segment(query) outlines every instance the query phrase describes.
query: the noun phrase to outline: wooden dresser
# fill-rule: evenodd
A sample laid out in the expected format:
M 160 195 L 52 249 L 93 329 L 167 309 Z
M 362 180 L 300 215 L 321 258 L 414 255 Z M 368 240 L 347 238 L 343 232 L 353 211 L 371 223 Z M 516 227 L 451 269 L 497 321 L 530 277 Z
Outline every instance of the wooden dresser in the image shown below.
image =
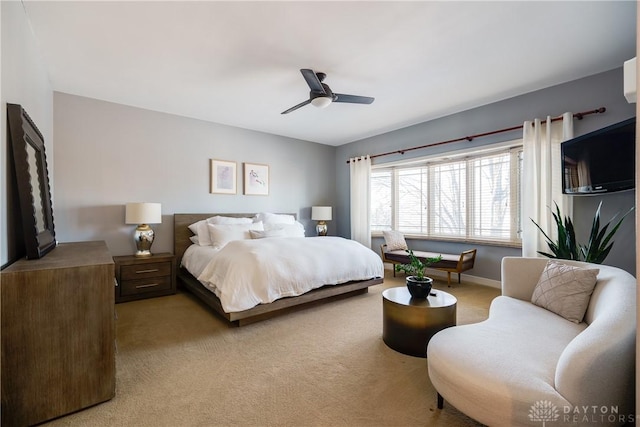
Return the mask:
M 111 399 L 115 394 L 114 262 L 104 241 L 60 244 L 43 258 L 36 260 L 19 260 L 0 273 L 1 307 L 1 422 L 3 426 L 33 425 Z

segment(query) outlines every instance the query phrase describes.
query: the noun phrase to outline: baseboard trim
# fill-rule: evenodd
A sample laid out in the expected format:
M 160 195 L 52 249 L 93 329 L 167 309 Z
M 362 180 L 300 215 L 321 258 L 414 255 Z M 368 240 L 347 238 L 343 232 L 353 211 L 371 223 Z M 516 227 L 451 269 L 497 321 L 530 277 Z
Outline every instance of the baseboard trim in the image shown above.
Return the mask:
M 494 288 L 501 289 L 501 283 L 500 281 L 462 273 L 462 280 L 465 282 Z M 446 272 L 433 269 L 434 270 L 429 270 L 429 276 L 443 280 L 447 281 L 447 276 Z M 452 273 L 452 285 L 457 283 L 457 273 Z M 393 265 L 391 264 L 385 263 L 385 269 L 388 270 L 393 271 Z
M 497 289 L 501 289 L 501 282 L 496 280 L 484 278 L 483 277 L 475 276 L 464 274 L 463 277 L 465 281 L 476 284 L 495 288 Z

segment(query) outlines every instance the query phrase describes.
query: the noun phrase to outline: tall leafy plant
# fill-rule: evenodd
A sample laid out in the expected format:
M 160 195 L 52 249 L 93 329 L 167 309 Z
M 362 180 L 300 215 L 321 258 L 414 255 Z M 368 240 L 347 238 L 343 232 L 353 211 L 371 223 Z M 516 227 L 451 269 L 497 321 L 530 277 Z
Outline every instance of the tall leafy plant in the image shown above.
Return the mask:
M 593 219 L 592 225 L 588 241 L 586 245 L 577 243 L 574 227 L 570 218 L 566 217 L 562 218 L 558 205 L 555 202 L 556 212 L 551 212 L 555 221 L 558 235 L 557 240 L 553 241 L 543 229 L 534 221 L 532 221 L 545 237 L 551 253 L 538 251 L 539 254 L 550 258 L 554 258 L 576 260 L 600 264 L 603 262 L 610 252 L 614 242 L 611 240 L 619 228 L 626 216 L 633 211 L 633 207 L 623 215 L 608 233 L 609 227 L 618 214 L 617 214 L 600 229 L 600 213 L 602 202 L 600 202 Z

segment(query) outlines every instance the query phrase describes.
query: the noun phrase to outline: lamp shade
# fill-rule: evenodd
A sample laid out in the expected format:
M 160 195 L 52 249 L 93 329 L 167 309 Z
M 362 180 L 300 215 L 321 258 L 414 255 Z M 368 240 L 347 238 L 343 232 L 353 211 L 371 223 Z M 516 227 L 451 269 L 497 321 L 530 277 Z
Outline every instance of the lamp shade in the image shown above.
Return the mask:
M 125 224 L 156 224 L 161 223 L 161 203 L 150 203 L 143 202 L 139 203 L 126 203 L 125 220 Z
M 311 219 L 318 221 L 328 221 L 332 219 L 332 207 L 328 206 L 313 206 L 312 208 Z

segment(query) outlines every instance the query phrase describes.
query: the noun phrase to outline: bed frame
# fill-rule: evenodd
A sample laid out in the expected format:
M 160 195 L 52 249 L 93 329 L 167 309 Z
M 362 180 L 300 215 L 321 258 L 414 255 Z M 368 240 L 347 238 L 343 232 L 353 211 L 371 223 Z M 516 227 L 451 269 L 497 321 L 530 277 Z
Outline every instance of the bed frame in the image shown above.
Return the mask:
M 325 301 L 368 292 L 368 287 L 384 282 L 382 278 L 377 278 L 361 281 L 353 281 L 338 285 L 331 285 L 318 288 L 299 296 L 283 298 L 268 304 L 261 304 L 250 309 L 239 312 L 227 313 L 223 309 L 220 301 L 214 293 L 208 290 L 184 268 L 180 267 L 182 257 L 187 248 L 192 244 L 190 237 L 194 234 L 188 229 L 189 225 L 201 220 L 217 215 L 236 217 L 253 217 L 255 214 L 206 213 L 202 214 L 182 213 L 175 213 L 174 218 L 174 253 L 176 257 L 176 263 L 178 267 L 177 278 L 179 286 L 186 289 L 230 322 L 238 326 L 244 325 L 269 318 L 287 312 L 321 301 Z

